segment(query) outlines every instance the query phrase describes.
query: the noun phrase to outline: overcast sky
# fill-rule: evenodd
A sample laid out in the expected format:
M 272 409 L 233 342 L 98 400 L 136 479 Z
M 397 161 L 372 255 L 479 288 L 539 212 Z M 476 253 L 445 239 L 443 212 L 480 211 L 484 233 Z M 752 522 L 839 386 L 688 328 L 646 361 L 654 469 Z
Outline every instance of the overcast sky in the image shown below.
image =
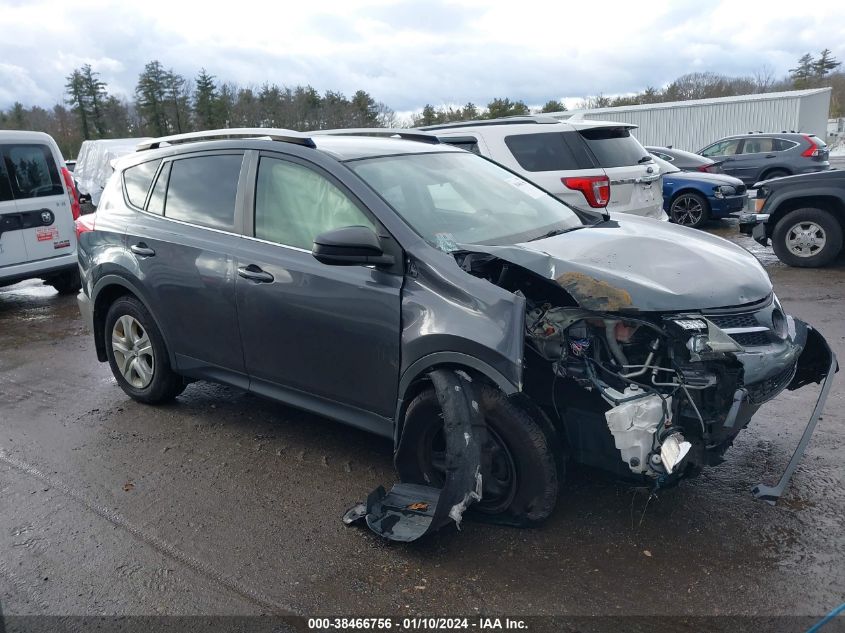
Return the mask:
M 190 2 L 181 0 L 136 0 L 118 3 L 93 0 L 0 0 L 0 108 L 17 101 L 48 106 L 62 100 L 65 78 L 73 68 L 89 62 L 114 93 L 130 97 L 144 63 L 154 58 L 190 78 L 203 66 L 219 79 L 245 84 L 310 84 L 321 92 L 333 88 L 349 95 L 361 87 L 397 111 L 406 112 L 431 104 L 475 102 L 482 105 L 495 96 L 505 96 L 534 105 L 556 97 L 576 101 L 587 95 L 631 93 L 650 85 L 660 87 L 685 72 L 712 71 L 727 74 L 749 74 L 766 65 L 780 78 L 802 53 L 829 47 L 838 59 L 845 59 L 845 11 L 842 0 L 814 0 L 810 2 L 683 0 L 544 2 L 355 0 Z

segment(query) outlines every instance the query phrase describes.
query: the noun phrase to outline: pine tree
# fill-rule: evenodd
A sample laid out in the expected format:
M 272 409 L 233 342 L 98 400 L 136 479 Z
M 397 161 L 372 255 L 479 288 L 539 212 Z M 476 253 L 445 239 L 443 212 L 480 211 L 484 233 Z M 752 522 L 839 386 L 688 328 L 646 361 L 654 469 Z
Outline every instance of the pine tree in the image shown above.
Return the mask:
M 820 56 L 812 65 L 816 77 L 824 80 L 825 76 L 836 70 L 842 63 L 833 58 L 830 50 L 826 48 L 820 53 Z
M 83 140 L 91 139 L 89 123 L 89 106 L 84 77 L 79 69 L 75 69 L 67 78 L 67 82 L 65 88 L 67 96 L 66 102 L 77 116 L 80 122 Z
M 99 74 L 93 71 L 90 64 L 84 64 L 80 70 L 81 80 L 85 98 L 90 109 L 90 119 L 97 136 L 102 137 L 106 134 L 106 125 L 104 119 L 103 105 L 108 98 L 105 88 L 106 84 L 99 79 Z
M 144 121 L 149 132 L 157 136 L 166 136 L 169 131 L 169 124 L 165 108 L 167 98 L 168 74 L 160 62 L 155 60 L 146 64 L 144 70 L 140 75 L 135 91 L 138 111 Z
M 810 78 L 814 75 L 815 71 L 814 69 L 815 63 L 811 54 L 806 52 L 798 61 L 798 65 L 794 68 L 789 70 L 790 75 L 793 80 L 795 87 L 799 88 L 807 85 Z
M 220 120 L 221 104 L 213 76 L 207 73 L 203 67 L 195 80 L 193 110 L 196 127 L 201 130 L 218 128 L 222 124 Z

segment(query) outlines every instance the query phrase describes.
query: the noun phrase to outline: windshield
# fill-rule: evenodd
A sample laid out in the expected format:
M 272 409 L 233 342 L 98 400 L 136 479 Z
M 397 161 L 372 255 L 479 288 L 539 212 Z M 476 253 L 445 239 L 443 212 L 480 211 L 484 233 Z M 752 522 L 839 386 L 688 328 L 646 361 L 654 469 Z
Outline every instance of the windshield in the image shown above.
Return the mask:
M 417 233 L 434 246 L 446 251 L 456 250 L 459 243 L 502 245 L 537 239 L 551 232 L 559 232 L 584 226 L 585 222 L 568 206 L 527 181 L 474 154 L 462 152 L 439 152 L 428 154 L 413 154 L 381 157 L 350 162 L 346 164 L 388 202 Z

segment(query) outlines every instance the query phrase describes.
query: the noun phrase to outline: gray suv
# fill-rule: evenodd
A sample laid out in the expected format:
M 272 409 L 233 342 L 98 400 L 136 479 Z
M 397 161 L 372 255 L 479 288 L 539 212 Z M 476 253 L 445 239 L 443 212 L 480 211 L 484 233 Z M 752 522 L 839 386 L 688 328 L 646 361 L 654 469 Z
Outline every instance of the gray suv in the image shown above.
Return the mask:
M 634 484 L 663 489 L 716 463 L 761 405 L 785 390 L 824 380 L 825 387 L 804 436 L 811 434 L 837 365 L 825 341 L 813 327 L 784 314 L 765 271 L 749 252 L 721 238 L 644 218 L 573 209 L 530 182 L 491 161 L 421 133 L 385 131 L 403 138 L 303 134 L 282 130 L 222 130 L 154 140 L 118 163 L 95 214 L 79 218 L 80 309 L 94 335 L 98 360 L 109 363 L 119 386 L 133 399 L 152 404 L 175 398 L 192 379 L 217 381 L 326 416 L 392 439 L 400 482 L 389 494 L 379 487 L 356 512 L 388 539 L 409 540 L 460 517 L 467 506 L 496 521 L 527 525 L 546 518 L 555 506 L 559 484 L 568 460 L 602 469 Z M 789 479 L 790 469 L 776 488 L 759 486 L 757 496 L 776 500 Z
M 761 181 L 791 175 L 822 171 L 830 168 L 828 148 L 824 141 L 813 134 L 785 133 L 752 133 L 724 138 L 699 151 L 698 154 L 719 162 L 724 173 L 739 178 L 749 186 Z

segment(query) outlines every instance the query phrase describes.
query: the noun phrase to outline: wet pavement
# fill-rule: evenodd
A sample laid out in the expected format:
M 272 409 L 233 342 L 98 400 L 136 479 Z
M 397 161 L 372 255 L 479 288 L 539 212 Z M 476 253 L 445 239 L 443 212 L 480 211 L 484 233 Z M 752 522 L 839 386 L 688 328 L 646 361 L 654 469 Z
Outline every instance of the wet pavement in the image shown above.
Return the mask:
M 845 415 L 841 374 L 834 386 L 825 412 L 785 499 L 776 508 L 754 500 L 749 492 L 754 483 L 775 481 L 794 448 L 819 391 L 816 385 L 785 393 L 763 408 L 719 466 L 648 503 L 643 493 L 571 471 L 553 517 L 539 528 L 524 530 L 468 523 L 412 545 L 388 544 L 367 530 L 342 526 L 340 514 L 378 484 L 393 482 L 390 443 L 351 428 L 207 382 L 192 384 L 171 406 L 151 407 L 132 402 L 116 385 L 106 364 L 99 364 L 72 297 L 61 297 L 34 281 L 0 290 L 0 600 L 4 614 L 293 614 L 370 615 L 506 613 L 512 615 L 820 615 L 841 602 L 845 591 Z M 789 269 L 727 222 L 708 228 L 751 249 L 767 267 L 786 310 L 818 327 L 840 357 L 845 359 L 845 264 L 822 270 Z

